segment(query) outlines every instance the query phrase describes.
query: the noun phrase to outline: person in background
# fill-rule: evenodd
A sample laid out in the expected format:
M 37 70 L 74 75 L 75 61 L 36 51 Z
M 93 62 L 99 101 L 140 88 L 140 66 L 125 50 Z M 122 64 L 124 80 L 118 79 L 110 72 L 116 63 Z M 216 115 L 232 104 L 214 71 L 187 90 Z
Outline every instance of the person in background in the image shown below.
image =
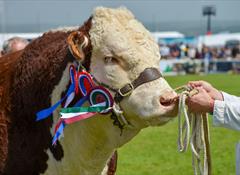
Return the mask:
M 170 50 L 169 46 L 165 45 L 166 44 L 161 44 L 160 47 L 160 53 L 162 58 L 168 58 L 170 55 Z
M 204 62 L 204 70 L 205 74 L 209 73 L 209 67 L 210 61 L 212 58 L 212 53 L 210 48 L 205 46 L 203 46 L 203 52 L 202 50 Z
M 232 48 L 232 50 L 231 54 L 233 58 L 236 58 L 240 52 L 239 47 L 240 46 L 236 46 Z
M 15 52 L 19 50 L 22 50 L 23 49 L 28 45 L 29 41 L 23 38 L 18 37 L 14 37 L 9 39 L 5 41 L 4 41 L 2 49 L 1 54 L 4 55 Z
M 188 107 L 191 112 L 200 113 L 212 113 L 213 115 L 213 125 L 238 130 L 240 130 L 240 97 L 234 96 L 222 91 L 220 91 L 215 88 L 210 84 L 208 82 L 202 81 L 193 81 L 188 83 L 189 87 L 196 88 L 199 92 L 199 93 L 193 96 L 188 98 Z
M 192 59 L 196 58 L 196 49 L 192 46 L 191 45 L 188 49 L 188 53 L 187 56 L 191 58 Z

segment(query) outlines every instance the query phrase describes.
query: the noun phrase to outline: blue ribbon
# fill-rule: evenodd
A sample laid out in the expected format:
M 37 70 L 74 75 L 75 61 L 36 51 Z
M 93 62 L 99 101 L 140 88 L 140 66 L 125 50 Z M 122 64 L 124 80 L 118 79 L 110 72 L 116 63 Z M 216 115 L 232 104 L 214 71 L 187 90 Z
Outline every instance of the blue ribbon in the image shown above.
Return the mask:
M 53 138 L 52 142 L 53 146 L 62 134 L 66 125 L 63 121 L 58 128 Z M 88 98 L 88 96 L 85 96 L 79 100 L 74 106 L 75 107 L 81 107 Z
M 36 114 L 37 116 L 36 121 L 38 121 L 46 118 L 53 113 L 53 112 L 64 100 L 65 99 L 74 91 L 74 83 L 72 83 L 69 88 L 66 95 L 59 101 L 51 107 L 40 111 Z
M 86 96 L 82 97 L 79 101 L 78 100 L 74 106 L 75 107 L 81 107 L 84 103 L 87 99 L 88 101 L 88 96 Z
M 64 120 L 63 123 L 62 121 L 56 132 L 54 136 L 52 142 L 52 144 L 53 146 L 62 134 L 64 130 L 65 126 Z

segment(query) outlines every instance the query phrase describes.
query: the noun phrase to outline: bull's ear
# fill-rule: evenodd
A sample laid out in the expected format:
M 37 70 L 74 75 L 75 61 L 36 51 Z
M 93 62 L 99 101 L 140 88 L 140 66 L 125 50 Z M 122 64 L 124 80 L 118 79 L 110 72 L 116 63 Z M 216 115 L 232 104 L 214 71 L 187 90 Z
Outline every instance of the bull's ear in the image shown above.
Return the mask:
M 75 31 L 71 33 L 70 34 L 67 39 L 67 44 L 68 42 L 69 49 L 72 54 L 77 60 L 82 62 L 84 60 L 85 56 L 83 49 L 86 48 L 89 42 L 88 38 L 81 32 L 79 31 Z

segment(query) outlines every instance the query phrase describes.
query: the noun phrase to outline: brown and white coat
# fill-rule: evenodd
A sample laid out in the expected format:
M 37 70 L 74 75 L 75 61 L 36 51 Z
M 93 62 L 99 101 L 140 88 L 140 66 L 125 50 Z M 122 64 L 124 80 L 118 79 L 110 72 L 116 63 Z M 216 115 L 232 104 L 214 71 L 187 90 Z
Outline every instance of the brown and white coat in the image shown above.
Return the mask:
M 0 58 L 0 174 L 52 174 L 79 174 L 83 175 L 101 174 L 109 158 L 114 151 L 133 138 L 144 127 L 164 124 L 176 114 L 175 105 L 162 106 L 159 101 L 161 95 L 172 90 L 163 78 L 142 85 L 120 103 L 124 115 L 133 127 L 124 129 L 122 136 L 118 127 L 114 126 L 110 116 L 98 116 L 72 125 L 65 129 L 64 137 L 54 148 L 51 144 L 53 127 L 57 120 L 59 109 L 55 111 L 52 117 L 39 122 L 35 122 L 35 113 L 50 106 L 58 101 L 69 85 L 69 78 L 68 71 L 69 67 L 75 60 L 68 48 L 67 39 L 71 32 L 80 31 L 91 41 L 83 50 L 84 55 L 83 64 L 97 79 L 106 84 L 117 89 L 132 81 L 146 68 L 153 67 L 158 68 L 160 59 L 158 46 L 151 37 L 149 32 L 139 23 L 129 11 L 124 8 L 110 9 L 100 7 L 96 8 L 91 18 L 81 27 L 73 31 L 60 31 L 48 32 L 36 39 L 23 50 Z

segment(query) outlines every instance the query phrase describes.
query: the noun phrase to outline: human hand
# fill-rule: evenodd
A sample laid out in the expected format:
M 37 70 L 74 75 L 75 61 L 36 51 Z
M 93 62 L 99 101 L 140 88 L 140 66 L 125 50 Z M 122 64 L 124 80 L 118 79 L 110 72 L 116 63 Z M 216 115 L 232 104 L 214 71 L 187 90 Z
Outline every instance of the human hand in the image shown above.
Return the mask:
M 194 88 L 198 90 L 198 93 L 188 98 L 187 102 L 188 108 L 191 111 L 189 112 L 198 113 L 211 113 L 213 112 L 214 104 L 214 100 L 204 88 L 200 87 L 198 87 Z
M 223 98 L 222 93 L 215 88 L 209 83 L 205 81 L 190 81 L 189 83 L 188 81 L 188 86 L 193 87 L 191 88 L 201 87 L 208 93 L 211 98 L 215 100 L 219 100 L 223 101 Z

